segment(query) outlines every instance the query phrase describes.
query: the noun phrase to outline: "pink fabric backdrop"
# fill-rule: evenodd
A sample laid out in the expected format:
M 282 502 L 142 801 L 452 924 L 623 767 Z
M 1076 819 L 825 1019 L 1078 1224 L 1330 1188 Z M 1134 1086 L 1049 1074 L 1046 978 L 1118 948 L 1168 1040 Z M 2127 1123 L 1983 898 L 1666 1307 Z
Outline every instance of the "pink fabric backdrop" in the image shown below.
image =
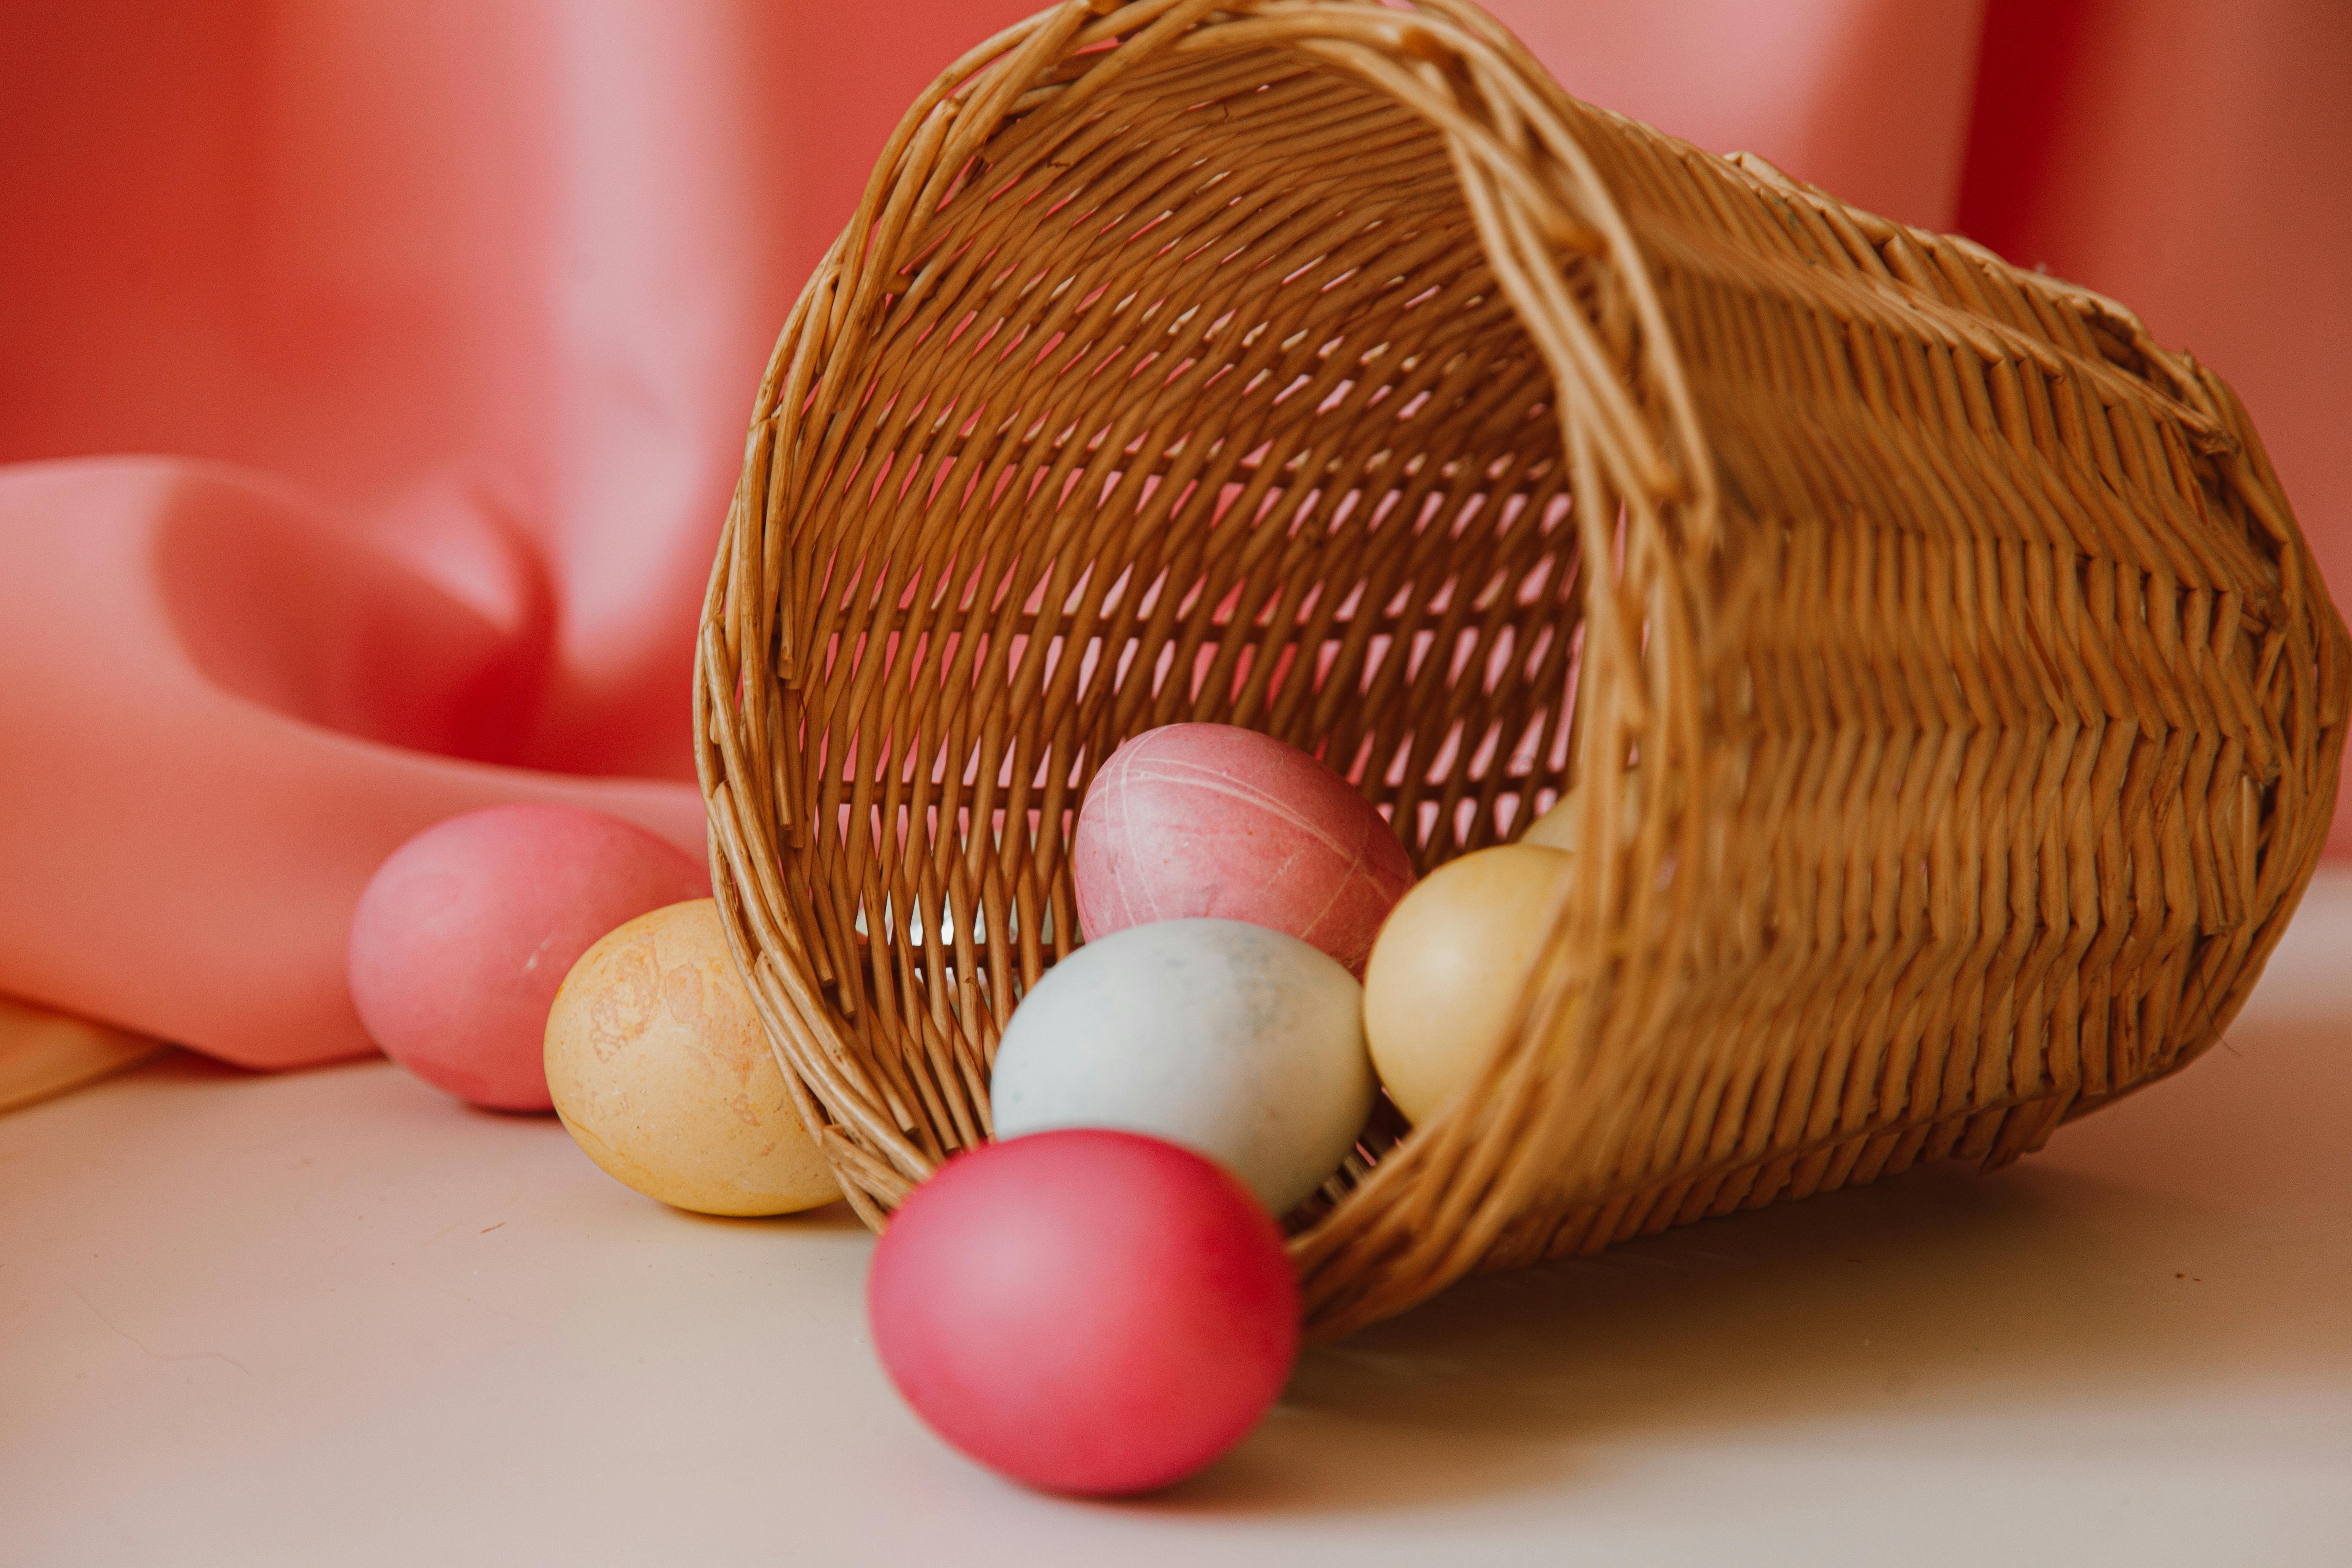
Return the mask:
M 761 366 L 799 284 L 845 218 L 898 110 L 961 48 L 1026 11 L 1031 0 L 903 0 L 868 7 L 800 0 L 83 0 L 0 8 L 0 988 L 257 1065 L 293 1066 L 368 1048 L 341 983 L 341 942 L 364 878 L 407 835 L 452 812 L 502 800 L 558 797 L 614 810 L 699 850 L 700 821 L 686 736 L 692 626 Z M 2325 0 L 1492 0 L 1571 89 L 1719 149 L 1748 147 L 1865 205 L 1979 238 L 2124 298 L 2244 392 L 2334 582 L 2352 584 L 2352 455 L 2335 374 L 2352 353 L 2352 205 L 2337 191 L 2352 140 L 2352 7 Z

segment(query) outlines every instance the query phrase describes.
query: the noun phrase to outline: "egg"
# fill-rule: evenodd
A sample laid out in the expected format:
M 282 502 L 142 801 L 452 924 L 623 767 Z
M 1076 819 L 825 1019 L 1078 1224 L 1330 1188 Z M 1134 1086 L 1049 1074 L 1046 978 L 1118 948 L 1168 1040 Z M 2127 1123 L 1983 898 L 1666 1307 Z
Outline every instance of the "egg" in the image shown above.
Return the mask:
M 1276 1215 L 1314 1194 L 1351 1151 L 1377 1093 L 1361 1026 L 1361 987 L 1336 961 L 1292 935 L 1233 920 L 1187 919 L 1134 927 L 1090 942 L 1056 964 L 1029 991 L 1004 1028 L 990 1091 L 996 1136 L 1006 1141 L 1067 1127 L 1111 1128 L 1160 1137 L 1193 1150 L 1231 1170 Z
M 1567 788 L 1549 809 L 1536 817 L 1518 837 L 1517 843 L 1545 847 L 1574 854 L 1580 847 L 1577 818 L 1580 811 L 1580 784 Z M 1640 816 L 1641 805 L 1639 773 L 1629 770 L 1620 780 L 1620 831 L 1630 831 Z
M 1230 1175 L 1192 1153 L 1154 1138 L 1078 1129 L 998 1143 L 953 1158 L 902 1205 L 873 1251 L 866 1303 L 873 1345 L 895 1387 L 932 1430 L 971 1458 L 1033 1486 L 1074 1494 L 1118 1495 L 1162 1488 L 1199 1469 L 1240 1441 L 1281 1393 L 1298 1348 L 1299 1295 L 1281 1237 L 1270 1217 Z
M 1577 847 L 1575 817 L 1579 804 L 1577 793 L 1572 789 L 1562 794 L 1555 804 L 1533 821 L 1517 841 L 1520 844 L 1540 847 L 1572 853 Z
M 488 807 L 446 819 L 412 837 L 383 861 L 363 889 L 351 923 L 346 953 L 349 987 L 362 1024 L 385 1054 L 424 1080 L 473 1104 L 505 1110 L 547 1110 L 551 1105 L 542 1065 L 543 1033 L 550 1005 L 565 974 L 591 944 L 614 927 L 654 908 L 709 895 L 708 872 L 700 863 L 642 828 L 601 813 L 551 803 Z
M 765 1215 L 800 1211 L 838 1199 L 839 1185 L 791 1099 L 748 992 L 730 954 L 717 906 L 708 899 L 673 904 L 626 922 L 593 944 L 567 974 L 546 1018 L 544 1075 L 557 1113 L 581 1149 L 609 1174 L 635 1190 L 676 1207 L 719 1215 Z
M 1081 931 L 1088 941 L 1150 921 L 1199 917 L 1240 920 L 1288 933 L 1317 947 L 1359 975 L 1380 924 L 1413 879 L 1407 851 L 1377 809 L 1337 774 L 1302 751 L 1258 732 L 1219 723 L 1181 723 L 1146 731 L 1114 750 L 1088 786 L 1073 836 L 1072 868 Z
M 1479 850 L 1439 867 L 1402 899 L 1380 934 L 1364 981 L 1366 1031 L 1371 1059 L 1391 1099 L 1411 1122 L 1422 1123 L 1467 1087 L 1502 1046 L 1513 1009 L 1539 954 L 1575 859 L 1562 851 L 1523 843 Z

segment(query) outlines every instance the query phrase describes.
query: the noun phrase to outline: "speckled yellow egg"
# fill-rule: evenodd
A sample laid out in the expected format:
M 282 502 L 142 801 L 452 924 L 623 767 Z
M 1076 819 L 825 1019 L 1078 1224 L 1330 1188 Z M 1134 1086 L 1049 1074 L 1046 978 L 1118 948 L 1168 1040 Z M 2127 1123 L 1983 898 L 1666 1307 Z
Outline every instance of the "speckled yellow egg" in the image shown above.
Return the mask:
M 543 1065 L 554 1108 L 576 1142 L 604 1170 L 630 1187 L 677 1207 L 712 1215 L 766 1215 L 803 1210 L 837 1199 L 840 1188 L 798 1114 L 726 945 L 716 904 L 702 899 L 660 908 L 616 928 L 586 951 L 563 981 L 548 1016 Z
M 1400 1111 L 1418 1125 L 1466 1089 L 1500 1047 L 1521 988 L 1534 966 L 1574 858 L 1561 850 L 1517 843 L 1478 851 L 1445 864 L 1416 884 L 1390 914 L 1373 947 L 1365 979 L 1366 1035 L 1375 1069 Z

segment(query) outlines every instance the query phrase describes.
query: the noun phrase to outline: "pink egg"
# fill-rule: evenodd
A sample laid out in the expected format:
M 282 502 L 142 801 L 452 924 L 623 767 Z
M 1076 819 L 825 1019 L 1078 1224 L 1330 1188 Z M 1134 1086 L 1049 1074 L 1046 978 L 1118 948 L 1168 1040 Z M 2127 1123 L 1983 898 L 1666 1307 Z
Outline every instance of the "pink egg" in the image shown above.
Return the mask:
M 877 1350 L 893 1383 L 925 1422 L 962 1452 L 1017 1479 L 1055 1491 L 1110 1496 L 1165 1487 L 1206 1465 L 1240 1441 L 1280 1394 L 1297 1350 L 1299 1296 L 1280 1236 L 1264 1209 L 1234 1178 L 1189 1151 L 1134 1133 L 1077 1129 L 1031 1135 L 954 1158 L 901 1207 L 875 1251 L 868 1281 L 868 1315 Z
M 383 862 L 362 892 L 349 931 L 346 965 L 352 994 L 363 1026 L 385 1053 L 418 1077 L 473 1104 L 506 1110 L 551 1110 L 543 1066 L 544 1029 L 553 995 L 578 958 L 604 933 L 650 910 L 709 895 L 707 868 L 674 847 L 635 826 L 589 809 L 529 803 L 487 808 L 446 819 L 411 838 Z
M 1294 747 L 1255 731 L 1213 723 L 1181 723 L 1150 731 L 1118 746 L 1087 791 L 1074 838 L 1073 870 L 1081 930 L 1088 941 L 1134 925 L 1182 918 L 1226 918 L 1273 928 L 1306 941 L 1360 975 L 1381 922 L 1414 879 L 1406 850 L 1378 810 L 1333 772 Z

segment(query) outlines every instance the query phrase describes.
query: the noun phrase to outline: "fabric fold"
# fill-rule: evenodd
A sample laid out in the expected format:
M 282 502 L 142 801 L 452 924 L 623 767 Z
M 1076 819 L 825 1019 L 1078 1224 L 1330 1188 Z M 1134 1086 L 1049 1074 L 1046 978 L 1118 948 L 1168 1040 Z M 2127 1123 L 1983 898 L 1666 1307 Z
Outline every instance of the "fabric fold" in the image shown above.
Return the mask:
M 298 500 L 279 481 L 218 465 L 149 458 L 16 465 L 0 475 L 0 989 L 257 1067 L 293 1067 L 370 1049 L 343 984 L 342 942 L 361 889 L 385 854 L 433 821 L 476 807 L 516 800 L 568 801 L 632 820 L 700 857 L 704 839 L 699 795 L 687 783 L 572 776 L 493 765 L 453 755 L 533 657 L 479 612 Z

